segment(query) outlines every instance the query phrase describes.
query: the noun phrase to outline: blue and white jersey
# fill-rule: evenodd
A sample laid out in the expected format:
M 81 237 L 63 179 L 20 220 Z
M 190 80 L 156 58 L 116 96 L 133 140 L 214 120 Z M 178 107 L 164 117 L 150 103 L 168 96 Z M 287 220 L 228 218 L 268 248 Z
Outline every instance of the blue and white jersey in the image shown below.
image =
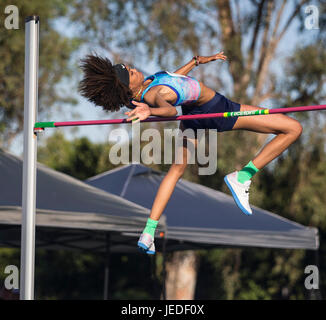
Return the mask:
M 200 95 L 201 91 L 200 85 L 197 79 L 191 77 L 165 71 L 160 71 L 148 77 L 144 81 L 149 79 L 153 81 L 149 85 L 144 91 L 141 97 L 141 101 L 144 101 L 144 96 L 149 89 L 156 86 L 162 85 L 170 87 L 177 95 L 177 101 L 173 105 L 175 106 L 188 104 L 197 101 Z

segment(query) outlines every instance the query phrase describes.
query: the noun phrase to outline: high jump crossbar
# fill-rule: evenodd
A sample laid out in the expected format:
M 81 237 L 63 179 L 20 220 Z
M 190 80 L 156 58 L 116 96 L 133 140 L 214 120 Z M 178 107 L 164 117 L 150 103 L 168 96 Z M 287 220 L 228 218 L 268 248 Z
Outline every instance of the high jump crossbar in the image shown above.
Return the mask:
M 269 109 L 262 109 L 247 111 L 229 112 L 221 113 L 217 113 L 194 115 L 184 115 L 173 117 L 150 117 L 144 120 L 139 121 L 142 122 L 159 122 L 187 120 L 192 120 L 212 118 L 224 118 L 243 116 L 247 116 L 289 113 L 298 112 L 311 111 L 326 110 L 326 105 L 318 105 L 314 106 L 290 107 L 285 108 Z M 132 123 L 132 122 L 125 119 L 108 119 L 106 120 L 66 121 L 64 122 L 36 122 L 34 127 L 34 131 L 41 131 L 47 128 L 73 126 L 101 125 L 115 124 Z

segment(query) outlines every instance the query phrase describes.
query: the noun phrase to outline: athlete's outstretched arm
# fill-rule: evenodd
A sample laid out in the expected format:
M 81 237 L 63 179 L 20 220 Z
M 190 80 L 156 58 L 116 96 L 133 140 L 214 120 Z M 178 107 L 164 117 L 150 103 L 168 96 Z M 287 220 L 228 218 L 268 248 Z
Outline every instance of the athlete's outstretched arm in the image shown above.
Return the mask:
M 211 56 L 197 56 L 197 63 L 200 64 L 205 64 L 209 62 L 221 59 L 222 60 L 226 60 L 227 58 L 224 54 L 224 52 L 221 52 Z M 196 65 L 196 59 L 193 58 L 193 59 L 183 66 L 175 71 L 174 73 L 180 74 L 183 75 L 187 75 Z
M 176 73 L 182 75 L 187 75 L 196 65 L 195 59 L 194 58 L 192 59 L 186 64 L 180 68 L 175 71 L 174 73 Z
M 142 120 L 144 120 L 150 116 L 171 117 L 177 115 L 177 109 L 168 102 L 158 93 L 157 93 L 150 97 L 150 95 L 147 95 L 147 99 L 145 99 L 146 103 L 136 102 L 138 101 L 132 101 L 137 107 L 131 111 L 125 113 L 128 117 L 127 121 L 131 121 L 137 119 L 135 122 Z M 150 107 L 147 103 L 154 106 L 156 107 Z

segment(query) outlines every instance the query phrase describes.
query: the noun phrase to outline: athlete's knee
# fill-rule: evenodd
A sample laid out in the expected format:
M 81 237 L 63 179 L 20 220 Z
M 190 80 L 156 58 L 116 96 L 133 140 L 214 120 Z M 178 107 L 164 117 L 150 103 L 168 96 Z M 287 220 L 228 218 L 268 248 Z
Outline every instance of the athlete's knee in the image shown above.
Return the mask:
M 303 128 L 299 121 L 293 119 L 293 121 L 291 121 L 291 124 L 288 129 L 290 134 L 292 135 L 295 140 L 299 138 L 301 136 L 303 129 Z

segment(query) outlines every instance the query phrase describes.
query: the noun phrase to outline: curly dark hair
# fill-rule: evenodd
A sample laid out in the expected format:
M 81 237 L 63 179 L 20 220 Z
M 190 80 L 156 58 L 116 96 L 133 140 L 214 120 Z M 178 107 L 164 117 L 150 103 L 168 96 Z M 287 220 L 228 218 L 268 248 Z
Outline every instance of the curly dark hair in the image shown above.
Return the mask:
M 89 54 L 83 59 L 81 59 L 80 67 L 84 74 L 84 78 L 80 81 L 78 89 L 82 96 L 86 97 L 91 102 L 98 106 L 100 106 L 106 111 L 117 111 L 124 106 L 130 107 L 131 106 L 130 102 L 132 98 L 132 91 L 118 79 L 112 64 L 108 58 L 101 57 L 96 54 Z

